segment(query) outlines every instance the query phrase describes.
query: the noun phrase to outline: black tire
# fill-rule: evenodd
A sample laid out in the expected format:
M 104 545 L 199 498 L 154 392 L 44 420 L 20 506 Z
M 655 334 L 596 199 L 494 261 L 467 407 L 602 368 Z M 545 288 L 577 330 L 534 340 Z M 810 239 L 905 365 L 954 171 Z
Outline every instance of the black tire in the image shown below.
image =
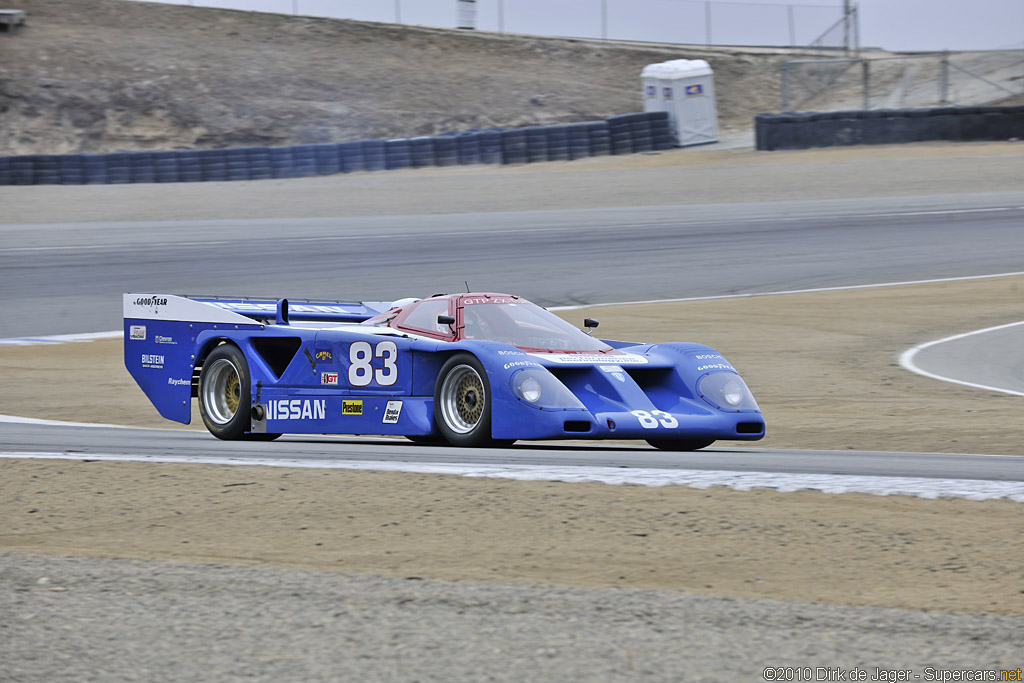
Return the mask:
M 206 427 L 215 437 L 226 440 L 235 440 L 244 438 L 250 427 L 250 378 L 248 364 L 242 351 L 232 344 L 222 344 L 213 350 L 205 360 L 200 375 L 198 394 L 200 414 Z
M 661 450 L 676 451 L 692 451 L 704 448 L 714 443 L 714 439 L 672 439 L 654 440 L 648 439 L 647 443 L 656 448 Z
M 475 447 L 491 445 L 491 396 L 488 378 L 483 366 L 476 357 L 468 353 L 460 353 L 451 357 L 442 367 L 435 386 L 434 399 L 434 417 L 439 431 L 446 441 L 454 446 Z

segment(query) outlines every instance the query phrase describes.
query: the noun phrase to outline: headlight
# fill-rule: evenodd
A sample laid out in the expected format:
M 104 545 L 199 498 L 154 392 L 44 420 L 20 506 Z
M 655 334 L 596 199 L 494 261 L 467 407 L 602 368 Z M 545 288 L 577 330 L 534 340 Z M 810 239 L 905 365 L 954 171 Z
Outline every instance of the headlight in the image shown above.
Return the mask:
M 585 407 L 574 394 L 553 375 L 545 369 L 540 367 L 531 367 L 516 371 L 510 379 L 511 387 L 514 394 L 524 402 L 534 407 L 544 409 L 581 409 Z
M 540 384 L 534 377 L 527 377 L 518 385 L 517 390 L 520 397 L 525 400 L 531 403 L 537 403 L 540 399 L 542 393 Z
M 698 390 L 703 399 L 720 409 L 736 411 L 755 411 L 759 409 L 753 395 L 740 376 L 731 372 L 715 372 L 702 377 L 698 383 Z
M 740 404 L 744 397 L 744 393 L 740 383 L 735 380 L 730 380 L 722 389 L 722 396 L 727 404 L 735 408 Z

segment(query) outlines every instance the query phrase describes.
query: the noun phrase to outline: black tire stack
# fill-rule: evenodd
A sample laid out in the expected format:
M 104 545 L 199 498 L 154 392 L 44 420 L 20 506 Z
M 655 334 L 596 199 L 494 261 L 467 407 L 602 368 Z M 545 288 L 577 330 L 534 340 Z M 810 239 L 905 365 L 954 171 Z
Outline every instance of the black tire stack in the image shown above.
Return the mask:
M 581 159 L 585 157 L 671 149 L 676 143 L 665 111 L 614 116 L 607 120 L 509 129 L 496 128 L 445 133 L 431 136 L 278 147 L 254 146 L 220 149 L 124 152 L 104 154 L 28 155 L 0 157 L 0 185 L 214 182 L 322 176 L 340 173 L 476 164 L 514 164 Z

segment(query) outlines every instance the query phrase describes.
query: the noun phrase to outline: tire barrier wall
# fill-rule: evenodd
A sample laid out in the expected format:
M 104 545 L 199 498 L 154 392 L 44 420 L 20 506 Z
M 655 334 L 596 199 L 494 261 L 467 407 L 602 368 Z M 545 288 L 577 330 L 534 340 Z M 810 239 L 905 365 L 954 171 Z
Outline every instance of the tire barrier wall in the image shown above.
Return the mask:
M 906 109 L 768 114 L 760 114 L 755 117 L 756 149 L 763 150 L 803 149 L 817 147 L 871 144 L 892 144 L 935 140 L 958 141 L 1006 140 L 1024 137 L 1024 106 L 977 106 Z
M 172 151 L 52 155 L 27 155 L 0 157 L 0 185 L 152 183 L 249 180 L 319 176 L 351 172 L 475 164 L 508 164 L 577 159 L 584 157 L 671 149 L 677 144 L 666 111 L 618 115 L 603 121 L 510 129 L 475 130 L 409 138 L 358 141 L 329 144 Z

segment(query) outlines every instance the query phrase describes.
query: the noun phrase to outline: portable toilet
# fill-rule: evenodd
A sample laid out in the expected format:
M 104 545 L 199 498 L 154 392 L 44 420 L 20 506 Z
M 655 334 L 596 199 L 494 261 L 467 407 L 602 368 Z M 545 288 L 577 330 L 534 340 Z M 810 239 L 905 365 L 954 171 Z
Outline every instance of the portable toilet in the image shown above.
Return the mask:
M 679 146 L 685 146 L 710 143 L 718 141 L 717 120 L 712 70 L 706 60 L 693 60 L 679 59 L 649 65 L 644 68 L 641 75 L 644 93 L 644 111 L 667 111 L 678 141 Z

